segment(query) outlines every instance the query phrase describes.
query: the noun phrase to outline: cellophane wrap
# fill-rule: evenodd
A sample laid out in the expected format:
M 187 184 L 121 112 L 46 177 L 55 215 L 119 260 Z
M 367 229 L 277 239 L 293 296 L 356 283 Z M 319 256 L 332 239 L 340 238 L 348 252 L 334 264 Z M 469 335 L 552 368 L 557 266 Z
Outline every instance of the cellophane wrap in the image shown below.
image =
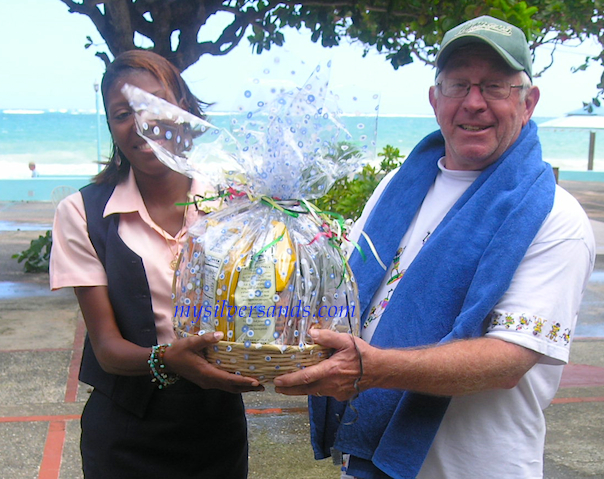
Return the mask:
M 329 89 L 329 65 L 315 68 L 304 85 L 287 88 L 260 79 L 242 94 L 254 106 L 233 116 L 230 131 L 220 128 L 142 90 L 126 84 L 123 90 L 134 111 L 139 134 L 151 145 L 159 159 L 171 168 L 191 177 L 200 177 L 216 186 L 215 198 L 221 198 L 222 206 L 203 216 L 190 229 L 174 279 L 173 297 L 175 309 L 174 326 L 179 335 L 184 336 L 212 331 L 224 331 L 226 341 L 234 341 L 248 346 L 269 344 L 305 346 L 313 342 L 308 333 L 312 327 L 359 334 L 359 314 L 356 284 L 346 261 L 342 245 L 350 224 L 337 215 L 318 210 L 310 201 L 325 194 L 337 180 L 356 171 L 374 154 L 375 138 L 363 124 L 353 135 L 340 122 L 336 98 Z M 374 102 L 376 115 L 378 96 L 372 94 L 366 103 Z M 197 198 L 196 206 L 205 210 L 205 199 Z

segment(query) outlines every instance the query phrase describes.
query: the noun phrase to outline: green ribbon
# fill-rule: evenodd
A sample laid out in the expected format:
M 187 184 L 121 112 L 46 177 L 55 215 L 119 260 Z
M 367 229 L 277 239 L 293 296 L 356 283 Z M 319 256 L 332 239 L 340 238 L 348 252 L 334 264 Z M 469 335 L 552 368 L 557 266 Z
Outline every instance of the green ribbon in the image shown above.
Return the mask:
M 251 262 L 252 266 L 257 260 L 259 256 L 260 256 L 267 250 L 282 240 L 285 234 L 285 232 L 284 232 L 277 238 L 265 246 L 252 256 L 252 260 Z

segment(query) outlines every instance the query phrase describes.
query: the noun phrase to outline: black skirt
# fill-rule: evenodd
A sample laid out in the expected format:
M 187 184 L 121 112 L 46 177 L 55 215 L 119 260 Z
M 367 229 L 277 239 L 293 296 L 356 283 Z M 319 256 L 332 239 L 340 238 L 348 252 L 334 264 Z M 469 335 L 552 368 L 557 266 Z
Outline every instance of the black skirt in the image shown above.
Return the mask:
M 204 390 L 182 379 L 175 384 L 164 389 L 155 391 L 144 418 L 140 418 L 119 406 L 97 390 L 93 391 L 83 411 L 81 422 L 82 427 L 81 446 L 84 475 L 86 479 L 161 479 L 173 478 L 178 479 L 198 478 L 209 479 L 243 479 L 247 478 L 248 460 L 247 427 L 244 407 L 241 395 L 214 390 Z

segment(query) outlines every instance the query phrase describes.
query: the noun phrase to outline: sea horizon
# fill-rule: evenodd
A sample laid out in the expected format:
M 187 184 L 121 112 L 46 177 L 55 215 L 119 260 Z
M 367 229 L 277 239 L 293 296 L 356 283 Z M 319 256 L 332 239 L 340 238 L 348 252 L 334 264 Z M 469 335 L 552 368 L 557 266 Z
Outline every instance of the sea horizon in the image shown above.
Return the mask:
M 110 140 L 104 113 L 93 110 L 53 109 L 27 109 L 5 108 L 0 110 L 0 178 L 27 178 L 31 176 L 28 166 L 29 162 L 35 162 L 40 176 L 92 176 L 100 171 L 97 162 L 106 160 L 110 147 Z M 405 157 L 422 138 L 438 128 L 434 116 L 400 113 L 369 115 L 359 115 L 344 113 L 338 116 L 348 130 L 352 132 L 362 127 L 364 134 L 375 139 L 374 161 L 387 144 L 398 149 Z M 545 129 L 539 131 L 545 160 L 562 170 L 586 171 L 587 167 L 589 132 Z M 207 113 L 210 121 L 218 127 L 229 129 L 231 117 L 240 116 L 241 112 L 214 111 L 210 109 Z M 594 167 L 594 171 L 604 171 L 604 139 L 597 135 Z M 555 117 L 534 117 L 534 121 L 539 124 Z
M 21 108 L 8 108 L 0 110 L 0 114 L 15 115 L 36 115 L 48 113 L 53 113 L 77 115 L 97 115 L 96 109 L 43 109 Z M 435 115 L 429 114 L 395 113 L 378 113 L 378 117 L 414 118 L 433 118 Z M 219 111 L 210 109 L 208 114 L 219 116 L 230 116 L 241 115 L 241 112 L 235 111 Z M 348 117 L 374 117 L 374 115 L 369 115 L 365 113 L 342 112 L 339 116 Z M 106 116 L 105 112 L 101 110 L 97 113 L 102 116 Z

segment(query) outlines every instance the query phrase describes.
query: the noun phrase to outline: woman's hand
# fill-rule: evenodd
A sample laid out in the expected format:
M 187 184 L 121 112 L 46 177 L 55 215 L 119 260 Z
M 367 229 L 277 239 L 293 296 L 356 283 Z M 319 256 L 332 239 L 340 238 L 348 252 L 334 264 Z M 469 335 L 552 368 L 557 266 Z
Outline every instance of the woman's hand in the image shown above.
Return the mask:
M 222 339 L 224 333 L 216 332 L 202 335 L 179 339 L 173 342 L 171 347 L 167 348 L 164 355 L 164 363 L 168 371 L 176 373 L 201 387 L 205 389 L 218 389 L 233 393 L 240 393 L 252 391 L 263 391 L 264 387 L 256 379 L 225 372 L 211 365 L 205 358 L 203 350 Z
M 76 293 L 86 324 L 95 355 L 101 366 L 107 373 L 128 376 L 149 375 L 149 361 L 150 348 L 142 347 L 124 339 L 119 329 L 109 300 L 106 286 L 76 287 Z M 164 362 L 167 372 L 174 372 L 205 389 L 219 389 L 229 392 L 239 393 L 250 391 L 260 391 L 265 388 L 256 379 L 227 373 L 218 369 L 207 362 L 203 353 L 204 348 L 219 341 L 222 337 L 222 332 L 175 340 L 172 346 L 167 348 L 164 354 Z
M 299 371 L 281 376 L 274 380 L 275 391 L 287 395 L 302 395 L 331 396 L 341 401 L 346 400 L 354 396 L 359 392 L 354 385 L 360 386 L 362 362 L 361 356 L 368 352 L 371 347 L 364 341 L 351 335 L 325 330 L 312 329 L 310 333 L 315 343 L 335 350 L 331 357 L 314 366 L 308 367 Z

